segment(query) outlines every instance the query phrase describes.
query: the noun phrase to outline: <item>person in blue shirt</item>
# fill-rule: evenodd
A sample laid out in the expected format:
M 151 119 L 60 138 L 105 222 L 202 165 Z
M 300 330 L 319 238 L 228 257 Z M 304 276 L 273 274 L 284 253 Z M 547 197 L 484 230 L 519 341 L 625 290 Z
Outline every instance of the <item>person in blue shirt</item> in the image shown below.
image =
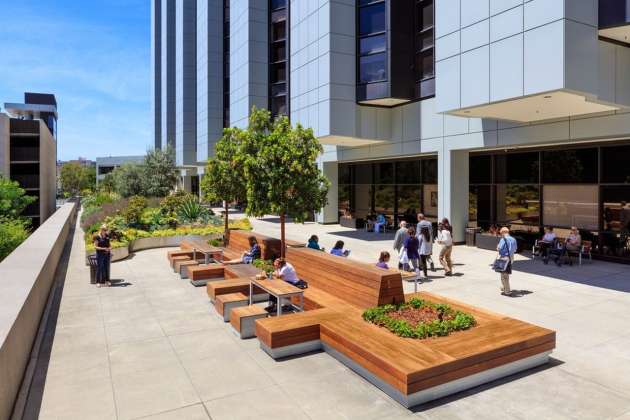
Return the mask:
M 377 233 L 381 230 L 385 233 L 385 229 L 387 222 L 385 216 L 381 213 L 379 213 L 376 218 L 376 220 L 374 226 L 374 232 Z
M 509 262 L 505 271 L 501 272 L 501 276 L 502 288 L 501 286 L 502 295 L 506 296 L 510 296 L 511 294 L 509 279 L 511 272 L 512 263 L 517 249 L 517 241 L 510 234 L 508 227 L 503 227 L 500 231 L 501 239 L 498 244 L 497 249 L 500 258 L 509 259 Z
M 248 237 L 248 242 L 250 246 L 250 250 L 242 253 L 240 258 L 236 259 L 223 261 L 223 264 L 252 264 L 254 260 L 261 258 L 261 249 L 259 245 L 255 236 Z
M 330 254 L 342 257 L 346 257 L 348 256 L 350 252 L 349 250 L 345 250 L 343 249 L 344 245 L 345 245 L 343 241 L 340 240 L 335 243 L 335 246 L 331 249 Z
M 317 235 L 312 235 L 309 239 L 307 245 L 307 247 L 315 250 L 324 251 L 324 248 L 319 246 L 319 242 L 318 244 L 319 239 Z

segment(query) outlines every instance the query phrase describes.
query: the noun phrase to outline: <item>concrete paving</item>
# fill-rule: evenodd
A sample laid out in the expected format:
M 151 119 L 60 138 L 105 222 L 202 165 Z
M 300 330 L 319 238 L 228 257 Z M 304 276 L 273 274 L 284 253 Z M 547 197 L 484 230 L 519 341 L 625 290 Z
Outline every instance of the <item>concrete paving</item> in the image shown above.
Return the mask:
M 630 266 L 597 262 L 589 265 L 560 268 L 519 257 L 513 277 L 513 288 L 528 292 L 517 298 L 499 296 L 499 277 L 488 268 L 495 254 L 458 245 L 453 252 L 456 276 L 446 279 L 438 269 L 420 288 L 557 330 L 558 344 L 552 364 L 409 410 L 405 409 L 324 352 L 276 362 L 261 351 L 256 340 L 239 340 L 213 311 L 203 288 L 195 288 L 172 272 L 162 249 L 139 252 L 129 259 L 112 265 L 112 275 L 122 286 L 100 289 L 89 284 L 89 269 L 83 264 L 84 252 L 80 229 L 76 230 L 57 318 L 47 327 L 50 353 L 35 373 L 40 385 L 30 393 L 26 418 L 59 419 L 246 419 L 250 418 L 299 419 L 624 419 L 630 418 Z M 373 262 L 381 250 L 391 248 L 391 235 L 357 232 L 334 225 L 287 225 L 287 238 L 305 241 L 311 233 L 319 234 L 321 243 L 329 249 L 337 239 L 344 239 L 353 259 Z M 279 235 L 279 225 L 274 218 L 252 221 L 258 232 Z

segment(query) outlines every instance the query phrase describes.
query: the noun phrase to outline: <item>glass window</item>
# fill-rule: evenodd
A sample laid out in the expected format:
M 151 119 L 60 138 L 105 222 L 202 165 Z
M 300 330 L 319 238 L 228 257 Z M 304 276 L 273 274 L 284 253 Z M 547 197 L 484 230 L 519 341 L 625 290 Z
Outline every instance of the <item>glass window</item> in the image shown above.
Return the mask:
M 338 210 L 340 215 L 344 215 L 346 211 L 353 212 L 351 197 L 352 185 L 342 185 L 344 184 L 338 186 Z
M 286 95 L 286 83 L 279 83 L 271 86 L 271 93 L 273 97 Z
M 386 26 L 385 11 L 385 3 L 384 2 L 359 8 L 359 31 L 360 35 L 366 35 L 385 31 Z
M 416 80 L 426 79 L 434 76 L 434 63 L 433 50 L 432 49 L 416 54 L 416 61 L 415 65 L 416 75 Z
M 271 0 L 271 10 L 275 10 L 281 8 L 283 8 L 287 6 L 287 0 Z
M 469 188 L 469 221 L 472 222 L 470 226 L 477 227 L 485 227 L 491 224 L 492 220 L 492 199 L 491 195 L 492 187 L 489 185 L 471 185 Z
M 417 184 L 421 183 L 421 172 L 420 161 L 416 160 L 414 161 L 401 161 L 396 164 L 396 175 L 398 184 Z
M 568 227 L 575 226 L 581 229 L 598 230 L 598 205 L 599 201 L 598 196 L 599 187 L 595 185 L 543 185 L 543 192 L 544 203 L 543 214 L 543 224 L 548 225 L 562 227 Z
M 385 53 L 373 54 L 375 55 L 365 56 L 360 58 L 360 83 L 367 83 L 386 80 L 387 76 L 387 56 Z
M 376 185 L 374 195 L 374 210 L 377 215 L 381 213 L 389 217 L 392 222 L 394 219 L 395 189 L 395 185 Z
M 365 37 L 360 40 L 360 55 L 367 55 L 386 51 L 386 39 L 385 35 L 377 35 L 375 36 Z
M 492 183 L 492 157 L 489 155 L 483 155 L 481 156 L 471 156 L 469 160 L 469 180 L 470 184 L 488 184 Z
M 376 163 L 374 166 L 374 182 L 377 184 L 394 184 L 394 162 L 383 162 L 381 163 Z
M 495 174 L 497 183 L 513 183 L 517 184 L 528 183 L 533 183 L 537 184 L 539 181 L 539 156 L 538 152 L 533 152 L 529 153 L 514 153 L 499 155 L 495 156 Z
M 428 31 L 416 34 L 416 51 L 420 51 L 435 47 L 434 46 L 434 39 L 433 30 L 428 30 Z
M 597 149 L 577 149 L 570 150 L 546 151 L 542 153 L 543 171 L 543 183 L 598 183 L 598 154 Z
M 352 182 L 351 171 L 352 166 L 348 164 L 339 164 L 338 167 L 338 183 L 341 184 L 351 184 Z
M 602 175 L 601 183 L 630 183 L 630 146 L 616 146 L 614 147 L 604 147 L 601 149 Z
M 286 44 L 283 40 L 283 42 L 280 42 L 272 44 L 271 48 L 272 56 L 272 61 L 275 62 L 282 61 L 286 60 Z
M 355 182 L 357 184 L 372 184 L 372 164 L 359 164 L 354 166 Z
M 433 27 L 434 21 L 433 2 L 425 0 L 418 2 L 417 10 L 418 28 L 420 30 L 425 30 Z
M 272 24 L 272 41 L 276 41 L 285 39 L 286 37 L 286 22 L 282 21 L 283 22 L 276 22 Z
M 437 159 L 425 159 L 421 161 L 422 163 L 422 182 L 426 184 L 438 184 L 438 170 Z
M 630 258 L 630 203 L 630 186 L 608 186 L 602 188 L 602 195 L 604 226 L 604 231 L 600 233 L 601 239 L 601 252 L 606 255 Z
M 273 64 L 271 67 L 271 83 L 275 83 L 282 82 L 286 81 L 286 64 L 284 63 L 276 63 L 278 64 Z
M 277 97 L 271 98 L 271 109 L 272 115 L 287 115 L 286 98 L 286 96 L 279 96 Z
M 501 184 L 496 186 L 496 218 L 499 223 L 507 223 L 539 226 L 540 222 L 540 194 L 538 186 Z
M 354 186 L 354 194 L 355 216 L 357 218 L 366 218 L 368 215 L 373 214 L 373 205 L 372 201 L 373 193 L 373 186 L 370 184 L 358 184 Z
M 411 223 L 415 222 L 417 215 L 422 209 L 422 185 L 397 185 L 397 204 L 398 220 L 405 220 Z

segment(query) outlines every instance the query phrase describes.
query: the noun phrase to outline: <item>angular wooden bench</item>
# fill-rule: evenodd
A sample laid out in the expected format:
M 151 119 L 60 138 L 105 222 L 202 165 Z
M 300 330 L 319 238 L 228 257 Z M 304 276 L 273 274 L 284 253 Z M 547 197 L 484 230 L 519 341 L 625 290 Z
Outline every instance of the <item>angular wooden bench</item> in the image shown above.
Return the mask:
M 230 293 L 218 296 L 214 303 L 215 309 L 220 317 L 226 322 L 230 322 L 230 313 L 233 308 L 249 305 L 249 297 L 242 293 Z
M 207 283 L 207 294 L 213 304 L 220 295 L 235 293 L 241 293 L 249 297 L 249 287 L 250 283 L 249 278 L 229 278 L 231 279 L 220 280 Z M 268 294 L 261 289 L 254 287 L 254 302 L 258 302 L 268 300 Z
M 264 318 L 268 316 L 268 314 L 263 307 L 256 305 L 252 305 L 250 306 L 243 306 L 232 309 L 230 315 L 230 323 L 235 332 L 239 335 L 241 339 L 250 338 L 255 336 L 255 321 L 258 319 Z
M 251 236 L 257 237 L 256 238 L 261 250 L 261 258 L 267 260 L 271 260 L 278 257 L 280 254 L 280 249 L 281 245 L 280 240 L 263 235 L 252 231 L 234 230 L 230 230 L 228 246 L 223 251 L 224 259 L 230 260 L 240 258 L 244 251 L 249 251 L 250 247 L 248 239 Z
M 286 357 L 322 348 L 403 405 L 409 407 L 454 393 L 546 363 L 555 344 L 555 332 L 428 293 L 404 295 L 400 274 L 308 249 L 289 249 L 286 257 L 295 267 L 299 276 L 310 284 L 304 295 L 307 312 L 256 320 L 256 333 L 263 349 L 273 358 Z M 416 340 L 400 338 L 387 330 L 364 321 L 361 316 L 366 308 L 389 303 L 398 303 L 415 296 L 437 303 L 446 303 L 475 317 L 477 324 L 474 328 L 442 337 L 423 340 Z
M 216 278 L 224 278 L 224 274 L 225 266 L 221 264 L 210 264 L 206 265 L 202 265 L 194 266 L 187 267 L 187 274 L 189 279 L 193 281 L 198 280 L 204 280 Z
M 187 279 L 188 277 L 188 268 L 191 267 L 196 267 L 200 265 L 199 261 L 187 260 L 189 261 L 176 261 L 174 265 L 175 267 L 175 271 L 179 274 L 182 279 Z
M 174 272 L 178 272 L 178 270 L 176 270 L 176 263 L 178 262 L 191 261 L 191 260 L 192 259 L 187 256 L 182 255 L 180 256 L 175 256 L 171 258 L 171 266 Z

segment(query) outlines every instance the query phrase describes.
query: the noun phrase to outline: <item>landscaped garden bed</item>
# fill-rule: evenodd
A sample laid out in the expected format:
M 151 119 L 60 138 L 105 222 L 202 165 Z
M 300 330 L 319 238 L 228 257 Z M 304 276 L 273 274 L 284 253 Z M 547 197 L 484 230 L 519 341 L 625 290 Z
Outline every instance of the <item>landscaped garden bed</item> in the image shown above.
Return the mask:
M 216 246 L 222 245 L 221 239 L 224 232 L 224 221 L 200 204 L 198 198 L 189 194 L 176 193 L 162 199 L 137 196 L 122 198 L 114 193 L 98 193 L 82 199 L 83 209 L 81 224 L 83 231 L 87 255 L 94 253 L 93 239 L 102 224 L 107 225 L 113 250 L 112 257 L 114 261 L 126 258 L 129 253 L 138 250 L 166 246 L 175 246 L 183 239 L 199 239 L 206 240 Z M 229 221 L 229 229 L 251 230 L 251 225 L 247 218 Z
M 363 314 L 363 319 L 374 324 L 385 328 L 399 336 L 407 338 L 423 339 L 433 337 L 446 336 L 455 331 L 466 330 L 476 325 L 475 318 L 469 314 L 452 308 L 445 304 L 437 304 L 417 298 L 413 298 L 407 302 L 397 305 L 384 305 L 368 309 Z

